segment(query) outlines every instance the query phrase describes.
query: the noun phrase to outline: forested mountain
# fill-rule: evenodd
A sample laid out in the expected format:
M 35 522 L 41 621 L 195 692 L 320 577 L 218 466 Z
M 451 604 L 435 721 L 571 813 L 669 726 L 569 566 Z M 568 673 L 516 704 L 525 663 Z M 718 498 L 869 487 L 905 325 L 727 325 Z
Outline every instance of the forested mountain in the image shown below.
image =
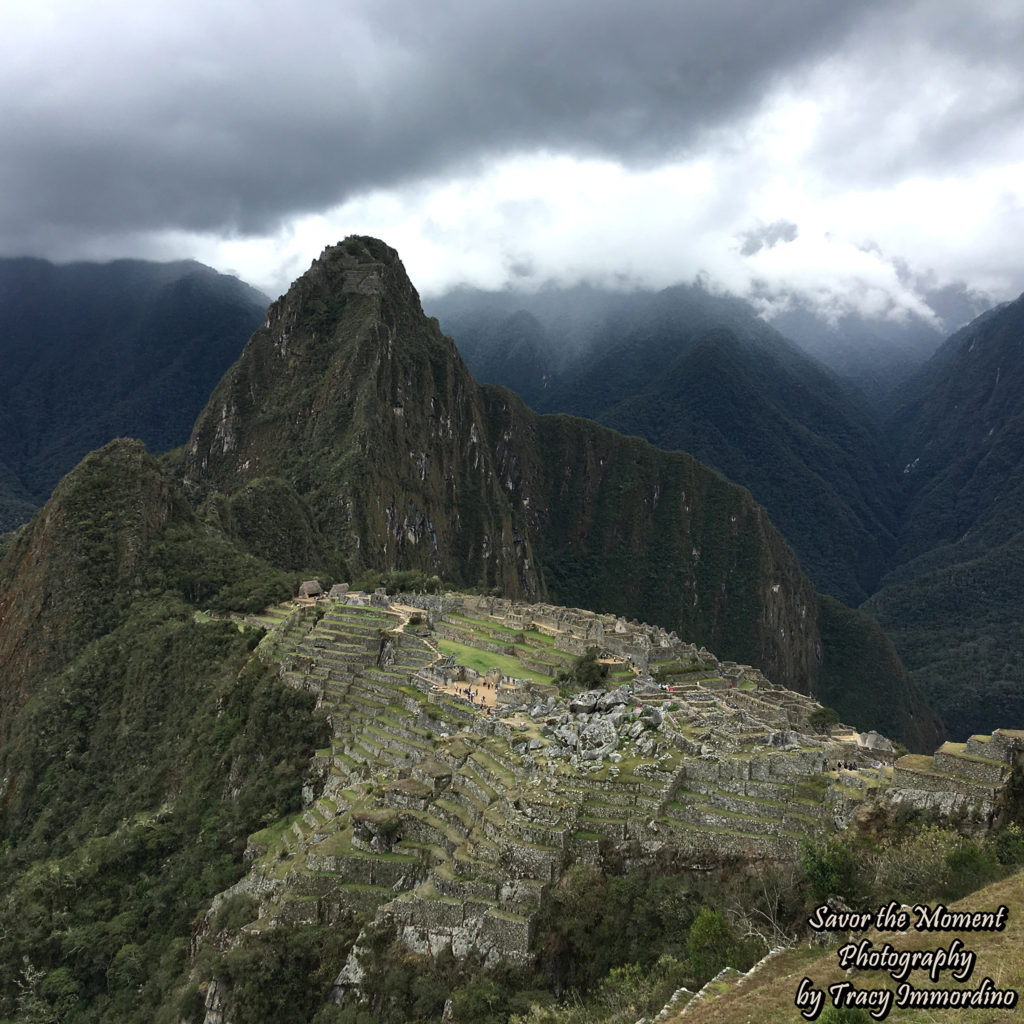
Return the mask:
M 648 620 L 826 701 L 861 728 L 876 727 L 920 750 L 935 749 L 940 729 L 919 699 L 889 641 L 871 617 L 816 594 L 791 550 L 748 491 L 690 457 L 566 414 L 538 415 L 507 389 L 476 384 L 452 343 L 426 315 L 396 253 L 375 239 L 353 237 L 329 249 L 266 315 L 199 415 L 186 445 L 156 460 L 138 440 L 116 439 L 88 456 L 59 483 L 46 505 L 0 549 L 0 974 L 0 1013 L 22 1019 L 199 1021 L 217 1000 L 211 976 L 262 1004 L 262 1019 L 309 1019 L 323 1005 L 366 917 L 343 915 L 303 928 L 322 883 L 314 872 L 293 872 L 305 889 L 279 894 L 296 916 L 288 926 L 217 945 L 253 920 L 253 901 L 241 893 L 210 904 L 245 872 L 246 841 L 259 831 L 302 834 L 301 786 L 315 750 L 322 769 L 333 756 L 311 692 L 285 687 L 272 667 L 253 653 L 262 631 L 216 613 L 253 611 L 293 592 L 302 572 L 350 578 L 359 573 L 411 569 L 512 596 L 545 597 Z M 376 970 L 434 1007 L 441 983 L 382 934 Z M 758 757 L 808 761 L 810 775 L 800 785 L 821 796 L 820 752 L 773 728 Z M 557 899 L 604 898 L 589 874 L 533 891 L 514 874 L 519 900 L 557 890 Z M 433 755 L 458 757 L 459 738 L 431 725 L 410 736 Z M 523 819 L 523 856 L 545 856 L 544 821 Z M 682 741 L 702 766 L 716 727 L 710 718 Z M 787 815 L 815 802 L 800 791 L 793 809 L 751 773 L 754 792 Z M 370 673 L 381 671 L 384 635 L 369 626 Z M 507 770 L 483 751 L 476 765 L 499 788 Z M 355 694 L 376 729 L 394 709 Z M 537 796 L 509 789 L 508 800 L 528 809 L 545 798 L 537 777 Z M 372 801 L 393 781 L 370 776 L 358 783 Z M 355 1020 L 361 1009 L 330 1006 L 320 1020 Z M 629 876 L 636 892 L 657 892 L 661 877 Z M 654 902 L 629 898 L 629 914 L 648 921 Z M 424 782 L 402 777 L 399 799 L 415 800 Z M 279 990 L 303 997 L 281 1010 L 269 1001 Z M 700 891 L 687 895 L 687 929 L 695 923 Z M 647 777 L 644 792 L 661 793 L 664 781 Z M 545 955 L 573 956 L 570 939 Z M 435 828 L 413 806 L 407 820 Z M 726 750 L 722 771 L 743 770 Z M 457 806 L 441 799 L 438 807 L 458 820 Z M 498 736 L 481 718 L 480 740 Z M 399 687 L 388 699 L 418 701 Z M 481 1019 L 460 1003 L 459 1020 Z M 413 843 L 429 859 L 433 841 Z M 601 852 L 597 835 L 577 833 Z M 748 809 L 750 798 L 721 794 Z
M 962 283 L 953 283 L 940 287 L 923 287 L 919 281 L 916 288 L 924 306 L 918 315 L 905 312 L 900 316 L 871 317 L 852 311 L 829 317 L 819 314 L 797 299 L 791 299 L 787 307 L 772 317 L 772 325 L 807 353 L 833 371 L 842 382 L 865 396 L 883 420 L 889 415 L 898 388 L 919 370 L 948 336 L 983 313 L 992 303 L 986 296 L 973 292 Z
M 898 454 L 901 529 L 893 568 L 866 607 L 879 617 L 896 642 L 907 663 L 945 720 L 964 732 L 995 716 L 1007 721 L 1024 722 L 1024 642 L 1020 630 L 1020 610 L 1024 605 L 1021 569 L 1024 565 L 1024 297 L 988 312 L 951 337 L 907 385 L 888 427 Z
M 260 607 L 294 593 L 296 579 L 242 554 L 199 521 L 182 492 L 140 442 L 121 439 L 90 455 L 60 482 L 49 502 L 14 539 L 0 565 L 0 960 L 0 1018 L 18 1020 L 175 1021 L 173 987 L 184 967 L 193 923 L 215 893 L 241 877 L 246 836 L 298 808 L 300 789 L 309 758 L 324 736 L 311 696 L 284 688 L 252 653 L 262 631 L 196 614 L 196 602 L 219 610 Z
M 512 387 L 538 412 L 562 411 L 593 418 L 627 434 L 637 434 L 666 450 L 683 449 L 751 490 L 795 550 L 818 590 L 856 605 L 874 590 L 892 551 L 894 526 L 892 486 L 875 424 L 866 404 L 841 386 L 831 374 L 758 318 L 747 303 L 681 285 L 657 293 L 612 293 L 579 288 L 566 293 L 564 309 L 557 310 L 557 292 L 519 297 L 520 309 L 508 294 L 460 293 L 431 302 L 430 309 L 454 337 L 469 366 L 479 379 Z
M 186 448 L 185 485 L 219 514 L 225 529 L 256 554 L 285 565 L 324 564 L 343 570 L 414 568 L 522 596 L 543 596 L 652 621 L 703 642 L 802 690 L 814 685 L 819 672 L 816 596 L 795 559 L 748 492 L 732 485 L 685 453 L 667 453 L 589 422 L 534 414 L 513 394 L 476 385 L 451 341 L 427 318 L 395 252 L 376 240 L 351 239 L 325 253 L 277 304 L 212 396 Z
M 46 500 L 57 480 L 90 451 L 123 434 L 139 437 L 156 453 L 182 443 L 210 391 L 260 321 L 268 300 L 263 295 L 233 278 L 191 261 L 164 264 L 129 260 L 100 264 L 55 265 L 39 259 L 0 259 L 0 530 L 13 528 Z

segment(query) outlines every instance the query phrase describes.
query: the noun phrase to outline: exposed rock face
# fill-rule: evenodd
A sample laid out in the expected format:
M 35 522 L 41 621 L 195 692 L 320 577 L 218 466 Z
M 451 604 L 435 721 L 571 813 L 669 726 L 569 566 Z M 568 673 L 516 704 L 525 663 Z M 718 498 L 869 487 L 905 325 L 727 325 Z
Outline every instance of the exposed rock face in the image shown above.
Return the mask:
M 266 321 L 214 392 L 189 441 L 183 479 L 198 496 L 227 495 L 217 506 L 225 526 L 258 554 L 298 567 L 317 554 L 322 562 L 348 568 L 415 568 L 533 598 L 553 592 L 562 603 L 604 607 L 678 629 L 743 662 L 756 664 L 787 685 L 807 691 L 814 685 L 819 659 L 814 593 L 790 550 L 749 495 L 683 453 L 666 453 L 583 420 L 534 414 L 509 392 L 476 385 L 449 339 L 427 318 L 394 250 L 374 239 L 352 238 L 326 251 L 269 312 Z M 270 477 L 280 492 L 254 519 L 233 514 Z M 300 552 L 276 541 L 293 521 L 303 529 L 308 520 L 312 533 Z
M 216 491 L 244 500 L 245 491 L 267 476 L 282 479 L 310 510 L 320 561 L 336 562 L 340 556 L 350 568 L 416 568 L 522 594 L 538 594 L 543 587 L 528 538 L 516 529 L 486 445 L 487 433 L 477 387 L 452 344 L 425 315 L 395 251 L 375 239 L 351 239 L 326 251 L 284 297 L 270 307 L 264 325 L 251 339 L 241 357 L 219 384 L 196 424 L 188 449 L 184 482 L 196 493 Z M 238 533 L 253 550 L 280 562 L 282 551 L 268 543 L 296 515 L 283 498 L 250 527 L 240 523 Z M 296 553 L 294 565 L 308 564 L 309 552 Z

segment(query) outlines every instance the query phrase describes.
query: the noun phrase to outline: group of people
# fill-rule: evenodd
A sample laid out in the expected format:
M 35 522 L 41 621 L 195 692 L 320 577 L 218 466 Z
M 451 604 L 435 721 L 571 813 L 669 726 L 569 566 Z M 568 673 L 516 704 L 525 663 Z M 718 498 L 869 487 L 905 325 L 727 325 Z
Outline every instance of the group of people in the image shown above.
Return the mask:
M 433 683 L 431 689 L 451 693 L 482 709 L 485 713 L 489 714 L 491 709 L 485 695 L 480 692 L 481 687 L 488 689 L 497 689 L 497 684 L 492 681 L 482 679 L 474 686 L 466 686 L 456 685 L 450 688 Z

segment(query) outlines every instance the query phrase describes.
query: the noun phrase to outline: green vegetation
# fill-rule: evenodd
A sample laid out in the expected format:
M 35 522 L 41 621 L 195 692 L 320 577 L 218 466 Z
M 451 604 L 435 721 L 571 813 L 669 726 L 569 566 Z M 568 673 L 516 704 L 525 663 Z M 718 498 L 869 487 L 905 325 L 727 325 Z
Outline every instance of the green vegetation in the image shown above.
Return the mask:
M 553 677 L 525 668 L 518 659 L 511 656 L 487 652 L 471 646 L 442 638 L 437 638 L 436 645 L 443 654 L 455 654 L 458 664 L 472 668 L 483 675 L 491 668 L 498 668 L 504 675 L 516 678 L 526 678 L 542 683 L 551 683 Z
M 885 628 L 910 671 L 914 684 L 941 716 L 952 738 L 963 740 L 975 732 L 990 732 L 994 723 L 1012 724 L 1024 720 L 1024 699 L 1021 683 L 1024 678 L 1024 655 L 1017 612 L 1024 600 L 1024 549 L 1016 538 L 972 557 L 957 549 L 955 553 L 960 560 L 950 564 L 954 551 L 947 551 L 939 567 L 931 569 L 924 563 L 913 577 L 896 579 L 865 604 Z
M 342 967 L 358 933 L 361 921 L 353 915 L 346 915 L 339 923 L 331 927 L 311 926 L 266 934 L 248 935 L 237 945 L 221 956 L 205 956 L 199 966 L 202 974 L 215 965 L 218 978 L 229 988 L 232 1018 L 254 1024 L 307 1024 L 325 1003 L 334 979 Z
M 800 934 L 807 906 L 835 894 L 857 908 L 889 899 L 952 900 L 1024 859 L 1020 822 L 978 839 L 902 815 L 864 821 L 864 834 L 808 841 L 797 869 L 716 858 L 713 872 L 693 871 L 694 857 L 651 856 L 605 826 L 627 820 L 612 799 L 613 765 L 594 775 L 578 838 L 599 865 L 575 863 L 543 894 L 530 967 L 517 972 L 410 952 L 385 925 L 363 935 L 364 1000 L 328 1005 L 328 993 L 373 907 L 439 864 L 423 891 L 448 910 L 460 903 L 443 885 L 481 884 L 486 907 L 499 883 L 469 872 L 502 871 L 504 850 L 475 862 L 492 844 L 485 827 L 471 848 L 456 823 L 486 802 L 486 823 L 496 827 L 505 798 L 522 808 L 520 852 L 541 860 L 550 853 L 541 786 L 526 790 L 499 733 L 438 743 L 399 672 L 378 671 L 330 730 L 313 712 L 318 693 L 282 686 L 262 629 L 280 619 L 263 607 L 291 593 L 306 565 L 397 589 L 437 589 L 437 567 L 486 591 L 551 594 L 666 625 L 783 681 L 812 679 L 822 640 L 821 692 L 841 715 L 867 693 L 891 731 L 925 741 L 927 726 L 891 648 L 871 618 L 815 596 L 791 553 L 748 494 L 681 453 L 666 453 L 568 416 L 536 417 L 506 391 L 478 391 L 435 326 L 424 320 L 394 252 L 372 239 L 349 239 L 273 309 L 271 321 L 289 320 L 288 373 L 281 373 L 282 338 L 260 331 L 197 423 L 195 444 L 157 464 L 136 441 L 116 441 L 88 458 L 59 485 L 46 511 L 10 540 L 0 570 L 0 659 L 5 671 L 0 713 L 0 1018 L 90 1024 L 197 1020 L 213 979 L 223 987 L 227 1018 L 246 1022 L 438 1021 L 449 999 L 451 1022 L 632 1020 L 654 1014 L 677 986 L 698 987 L 724 965 L 747 968 L 773 940 Z M 571 665 L 541 636 L 465 619 L 466 643 L 439 641 L 472 667 L 548 681 L 562 670 L 567 688 L 615 684 L 591 652 Z M 388 806 L 387 755 L 409 775 L 411 756 L 470 760 L 468 790 L 435 800 L 431 812 Z M 371 859 L 359 843 L 395 848 L 374 858 L 402 879 L 345 882 L 366 917 L 320 895 L 330 873 L 306 856 L 336 813 L 350 815 L 321 845 L 322 855 Z M 271 877 L 297 883 L 281 895 L 282 919 L 267 928 L 252 895 L 235 894 L 208 915 L 212 899 L 242 878 L 248 841 Z M 656 815 L 663 784 L 639 774 L 639 756 L 613 766 L 618 785 Z M 317 770 L 344 776 L 342 788 L 298 814 L 313 752 Z M 353 680 L 302 674 L 312 659 L 298 651 L 287 668 L 295 685 L 344 690 Z M 369 659 L 390 634 L 368 609 L 360 645 Z M 355 261 L 378 288 L 339 287 Z M 728 338 L 693 350 L 714 371 Z M 229 611 L 261 612 L 256 629 L 217 617 Z M 404 654 L 429 659 L 424 641 L 409 635 Z M 516 656 L 484 653 L 483 643 L 515 645 Z M 1009 793 L 1017 817 L 1024 789 L 1019 773 Z M 409 802 L 432 787 L 404 777 Z M 504 926 L 523 922 L 505 905 L 493 917 Z M 672 751 L 659 764 L 671 778 L 681 755 Z M 753 816 L 729 809 L 720 818 L 738 824 Z M 550 675 L 524 669 L 523 660 L 552 666 Z M 384 360 L 381 338 L 400 339 Z
M 297 808 L 307 760 L 324 739 L 323 724 L 312 715 L 314 696 L 286 689 L 253 653 L 264 631 L 200 615 L 188 598 L 224 608 L 248 608 L 292 589 L 288 576 L 238 551 L 197 522 L 187 505 L 139 443 L 121 441 L 91 456 L 59 485 L 48 512 L 20 533 L 3 566 L 0 584 L 20 611 L 8 619 L 7 693 L 22 692 L 21 707 L 3 718 L 0 776 L 5 779 L 0 821 L 0 1017 L 31 1003 L 60 1020 L 153 1020 L 153 1008 L 172 1005 L 196 915 L 242 874 L 246 837 Z
M 34 696 L 18 720 L 3 754 L 3 772 L 16 783 L 3 808 L 3 848 L 0 866 L 0 928 L 6 937 L 0 952 L 0 1018 L 20 1001 L 27 963 L 37 975 L 36 998 L 61 1020 L 153 1021 L 154 1007 L 170 1005 L 181 975 L 195 916 L 213 897 L 240 877 L 246 836 L 298 806 L 301 778 L 319 735 L 311 696 L 284 689 L 250 652 L 246 636 L 230 623 L 195 624 L 183 607 L 175 618 L 164 608 L 157 624 L 141 609 L 110 635 L 90 645 L 70 667 Z M 218 917 L 219 927 L 234 927 L 250 913 L 240 901 L 228 902 Z
M 815 730 L 819 732 L 827 732 L 829 729 L 840 721 L 840 715 L 835 709 L 827 707 L 820 707 L 811 713 L 808 717 L 808 723 Z
M 931 751 L 939 744 L 939 723 L 905 669 L 891 641 L 871 616 L 865 612 L 851 609 L 828 597 L 819 597 L 818 602 L 823 657 L 816 696 L 823 704 L 835 709 L 843 721 L 854 723 L 860 729 L 873 729 L 903 742 L 912 750 Z M 901 702 L 892 701 L 891 694 L 897 691 L 904 695 Z
M 11 370 L 0 381 L 0 408 L 4 413 L 3 437 L 0 441 L 0 532 L 20 524 L 45 501 L 57 483 L 88 452 L 122 435 L 141 438 L 152 452 L 161 452 L 184 443 L 214 384 L 237 357 L 264 315 L 267 298 L 237 280 L 190 261 L 171 264 L 123 260 L 101 264 L 52 265 L 41 260 L 0 259 L 0 361 Z
M 388 572 L 366 571 L 354 581 L 355 589 L 371 592 L 382 587 L 389 595 L 401 593 L 414 593 L 437 594 L 445 587 L 440 577 L 435 574 L 429 575 L 417 569 L 393 570 Z
M 609 666 L 598 662 L 598 650 L 594 648 L 589 648 L 586 653 L 575 660 L 570 670 L 559 673 L 556 679 L 563 697 L 572 693 L 595 689 L 604 688 L 609 675 Z

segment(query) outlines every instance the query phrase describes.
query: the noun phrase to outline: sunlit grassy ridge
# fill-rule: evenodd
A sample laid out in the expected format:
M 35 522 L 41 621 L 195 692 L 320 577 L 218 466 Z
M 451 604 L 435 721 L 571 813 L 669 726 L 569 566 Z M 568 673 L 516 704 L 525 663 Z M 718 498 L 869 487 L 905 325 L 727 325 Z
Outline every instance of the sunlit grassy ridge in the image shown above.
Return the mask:
M 826 1006 L 832 1005 L 827 995 L 828 986 L 850 980 L 859 989 L 896 989 L 897 985 L 885 971 L 863 971 L 849 979 L 839 965 L 836 950 L 849 939 L 847 933 L 836 933 L 837 942 L 823 951 L 806 946 L 786 951 L 763 968 L 715 998 L 693 1005 L 687 1014 L 668 1017 L 668 1024 L 684 1020 L 689 1024 L 787 1024 L 802 1019 L 793 1000 L 803 977 L 809 977 L 815 987 L 826 992 Z M 995 911 L 1001 904 L 1010 908 L 1006 926 L 1002 932 L 920 932 L 911 930 L 905 934 L 866 932 L 876 949 L 888 942 L 898 951 L 946 948 L 957 938 L 978 956 L 972 976 L 962 985 L 950 979 L 947 970 L 936 987 L 923 971 L 913 971 L 908 981 L 918 990 L 941 987 L 957 990 L 977 989 L 985 978 L 991 978 L 997 988 L 1021 991 L 1024 984 L 1024 871 L 1020 871 L 949 905 L 953 911 Z M 913 1024 L 996 1024 L 1017 1019 L 1019 1009 L 904 1009 L 896 1007 L 888 1019 Z

